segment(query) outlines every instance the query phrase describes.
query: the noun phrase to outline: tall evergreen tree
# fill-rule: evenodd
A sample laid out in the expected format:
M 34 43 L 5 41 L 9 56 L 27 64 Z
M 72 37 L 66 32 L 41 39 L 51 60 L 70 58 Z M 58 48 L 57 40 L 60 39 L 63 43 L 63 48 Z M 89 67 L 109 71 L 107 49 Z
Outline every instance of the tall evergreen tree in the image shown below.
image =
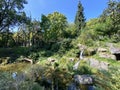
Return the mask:
M 85 20 L 84 13 L 84 9 L 80 1 L 79 0 L 78 6 L 78 10 L 76 14 L 75 21 L 74 20 L 76 27 L 77 30 L 75 31 L 77 31 L 77 35 L 79 35 L 81 31 L 81 29 L 85 27 Z

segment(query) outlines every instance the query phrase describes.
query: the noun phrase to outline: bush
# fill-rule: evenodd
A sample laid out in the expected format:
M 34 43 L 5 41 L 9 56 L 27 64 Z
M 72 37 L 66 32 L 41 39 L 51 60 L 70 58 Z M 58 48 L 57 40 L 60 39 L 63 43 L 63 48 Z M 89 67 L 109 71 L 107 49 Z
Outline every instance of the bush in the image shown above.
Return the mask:
M 95 79 L 95 83 L 97 90 L 100 90 L 101 87 L 101 90 L 119 90 L 120 88 L 120 72 L 119 67 L 112 67 L 114 66 L 110 67 L 109 71 L 99 71 L 96 76 Z
M 39 54 L 37 53 L 31 53 L 30 56 L 27 56 L 30 58 L 34 60 L 34 61 L 38 60 L 39 56 Z

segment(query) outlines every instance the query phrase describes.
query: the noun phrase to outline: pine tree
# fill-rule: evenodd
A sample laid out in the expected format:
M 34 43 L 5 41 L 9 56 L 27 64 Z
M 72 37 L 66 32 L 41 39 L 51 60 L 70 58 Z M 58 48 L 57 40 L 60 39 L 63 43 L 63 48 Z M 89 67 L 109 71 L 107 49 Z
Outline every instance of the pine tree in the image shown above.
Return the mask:
M 81 31 L 85 26 L 85 20 L 84 13 L 84 9 L 80 1 L 79 0 L 78 6 L 78 10 L 76 14 L 75 21 L 74 20 L 76 27 L 77 31 L 76 29 L 77 32 L 77 35 L 79 35 Z

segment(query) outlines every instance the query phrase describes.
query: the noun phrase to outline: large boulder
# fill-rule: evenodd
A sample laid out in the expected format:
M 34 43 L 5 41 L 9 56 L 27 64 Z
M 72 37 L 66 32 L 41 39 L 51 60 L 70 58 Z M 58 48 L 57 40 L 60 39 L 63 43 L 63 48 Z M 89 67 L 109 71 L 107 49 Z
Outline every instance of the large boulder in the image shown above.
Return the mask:
M 100 63 L 98 60 L 90 58 L 89 60 L 88 58 L 89 65 L 92 67 L 97 68 L 101 67 L 100 66 L 99 67 Z
M 110 50 L 111 54 L 115 55 L 116 56 L 116 60 L 120 60 L 120 48 L 111 47 Z
M 112 45 L 114 44 L 111 43 L 109 44 L 108 44 L 110 48 L 109 49 L 111 53 L 112 54 L 116 56 L 116 60 L 120 60 L 120 47 L 116 47 Z
M 109 64 L 109 63 L 101 61 L 91 58 L 87 60 L 87 61 L 91 67 L 96 68 L 102 70 L 108 70 Z

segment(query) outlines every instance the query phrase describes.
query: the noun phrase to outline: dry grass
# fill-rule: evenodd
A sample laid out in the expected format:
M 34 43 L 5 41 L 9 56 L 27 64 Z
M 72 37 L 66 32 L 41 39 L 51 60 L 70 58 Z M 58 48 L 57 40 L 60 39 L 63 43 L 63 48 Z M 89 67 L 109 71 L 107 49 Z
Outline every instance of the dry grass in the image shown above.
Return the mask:
M 24 70 L 30 66 L 30 64 L 24 63 L 12 63 L 14 64 L 1 65 L 0 67 L 0 71 L 5 71 L 14 72 L 17 71 L 15 72 L 20 72 Z

